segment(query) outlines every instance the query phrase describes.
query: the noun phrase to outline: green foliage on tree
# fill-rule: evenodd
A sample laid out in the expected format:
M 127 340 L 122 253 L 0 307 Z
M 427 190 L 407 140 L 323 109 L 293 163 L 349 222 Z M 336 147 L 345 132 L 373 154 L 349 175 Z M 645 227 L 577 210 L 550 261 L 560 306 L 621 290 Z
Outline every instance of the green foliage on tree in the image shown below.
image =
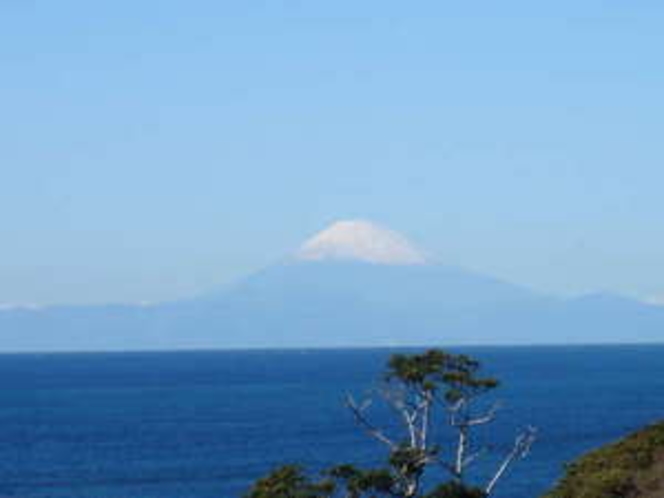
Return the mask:
M 467 485 L 459 484 L 458 482 L 452 481 L 439 486 L 423 498 L 484 498 L 486 495 L 485 491 L 479 488 L 473 487 Z
M 248 498 L 322 498 L 329 497 L 334 491 L 335 487 L 333 481 L 322 480 L 318 482 L 313 482 L 310 478 L 305 475 L 300 467 L 292 465 L 287 465 L 274 470 L 268 475 L 256 481 L 252 489 L 246 496 Z
M 378 392 L 380 400 L 393 409 L 401 423 L 400 433 L 387 431 L 373 423 L 369 411 L 373 400 L 369 398 L 359 403 L 349 395 L 347 404 L 357 423 L 371 437 L 383 444 L 387 452 L 384 466 L 374 469 L 362 469 L 349 464 L 337 465 L 325 471 L 315 479 L 309 478 L 297 467 L 288 466 L 277 469 L 255 483 L 246 498 L 388 498 L 483 498 L 489 496 L 510 465 L 526 455 L 534 439 L 534 430 L 530 428 L 517 436 L 513 448 L 504 458 L 493 475 L 481 486 L 473 485 L 466 480 L 466 470 L 488 450 L 475 445 L 472 437 L 475 428 L 493 422 L 499 406 L 476 405 L 476 401 L 500 385 L 496 379 L 480 375 L 480 362 L 467 356 L 452 354 L 439 349 L 433 349 L 419 354 L 394 354 L 389 360 L 383 383 Z M 455 435 L 455 445 L 446 448 L 433 438 L 432 424 L 445 420 L 445 427 Z M 449 479 L 430 490 L 423 489 L 423 476 L 434 469 L 446 472 Z

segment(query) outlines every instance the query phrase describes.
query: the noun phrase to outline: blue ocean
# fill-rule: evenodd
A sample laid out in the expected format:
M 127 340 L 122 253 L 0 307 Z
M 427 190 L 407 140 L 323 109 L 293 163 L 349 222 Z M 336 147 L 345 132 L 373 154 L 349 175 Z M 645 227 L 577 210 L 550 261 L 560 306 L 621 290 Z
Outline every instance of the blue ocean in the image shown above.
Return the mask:
M 366 464 L 380 462 L 384 449 L 359 429 L 343 404 L 348 392 L 360 398 L 377 385 L 391 349 L 359 350 L 335 350 L 74 354 L 22 354 L 0 356 L 0 497 L 45 498 L 229 498 L 241 496 L 252 480 L 276 465 L 295 461 L 313 470 L 344 461 Z M 560 475 L 564 464 L 582 453 L 664 417 L 664 346 L 591 346 L 585 347 L 509 347 L 452 349 L 478 358 L 503 383 L 496 396 L 503 406 L 497 420 L 477 436 L 492 449 L 475 474 L 481 481 L 509 447 L 518 429 L 529 424 L 538 427 L 538 438 L 528 458 L 518 462 L 500 484 L 496 496 L 504 498 L 535 498 L 550 487 Z

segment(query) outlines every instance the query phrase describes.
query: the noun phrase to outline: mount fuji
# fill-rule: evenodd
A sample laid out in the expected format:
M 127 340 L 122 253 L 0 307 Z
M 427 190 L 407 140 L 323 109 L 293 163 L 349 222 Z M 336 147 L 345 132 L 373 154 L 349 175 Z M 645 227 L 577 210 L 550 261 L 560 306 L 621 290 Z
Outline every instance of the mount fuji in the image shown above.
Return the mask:
M 303 243 L 289 258 L 236 282 L 193 299 L 148 306 L 128 305 L 0 309 L 0 351 L 148 350 L 153 349 L 218 348 L 338 347 L 473 344 L 561 344 L 639 342 L 661 342 L 664 338 L 664 308 L 612 295 L 600 294 L 565 300 L 504 281 L 438 263 L 401 234 L 362 219 L 337 222 Z

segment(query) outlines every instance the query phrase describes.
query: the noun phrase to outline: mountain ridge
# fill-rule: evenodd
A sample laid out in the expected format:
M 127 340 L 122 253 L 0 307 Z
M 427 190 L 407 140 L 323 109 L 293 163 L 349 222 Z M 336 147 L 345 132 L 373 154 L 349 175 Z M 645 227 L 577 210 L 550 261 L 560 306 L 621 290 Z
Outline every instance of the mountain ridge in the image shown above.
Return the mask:
M 610 294 L 598 293 L 565 300 L 490 276 L 435 263 L 400 234 L 364 221 L 340 222 L 309 239 L 292 256 L 237 281 L 194 298 L 151 305 L 117 305 L 0 309 L 0 351 L 119 350 L 218 348 L 345 347 L 475 344 L 564 344 L 650 342 L 664 342 L 664 308 Z M 301 249 L 314 247 L 316 257 L 302 257 Z

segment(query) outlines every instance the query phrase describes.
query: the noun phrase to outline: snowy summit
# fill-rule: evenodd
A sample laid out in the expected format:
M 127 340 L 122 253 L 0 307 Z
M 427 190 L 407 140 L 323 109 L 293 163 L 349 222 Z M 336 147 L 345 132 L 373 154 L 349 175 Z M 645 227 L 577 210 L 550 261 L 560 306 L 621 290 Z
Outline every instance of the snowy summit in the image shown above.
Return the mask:
M 336 222 L 326 229 L 315 235 L 304 243 L 298 251 L 296 255 L 298 259 L 311 261 L 334 260 L 354 260 L 378 264 L 395 265 L 414 265 L 423 264 L 427 262 L 423 254 L 406 238 L 398 233 L 364 220 L 345 220 Z

